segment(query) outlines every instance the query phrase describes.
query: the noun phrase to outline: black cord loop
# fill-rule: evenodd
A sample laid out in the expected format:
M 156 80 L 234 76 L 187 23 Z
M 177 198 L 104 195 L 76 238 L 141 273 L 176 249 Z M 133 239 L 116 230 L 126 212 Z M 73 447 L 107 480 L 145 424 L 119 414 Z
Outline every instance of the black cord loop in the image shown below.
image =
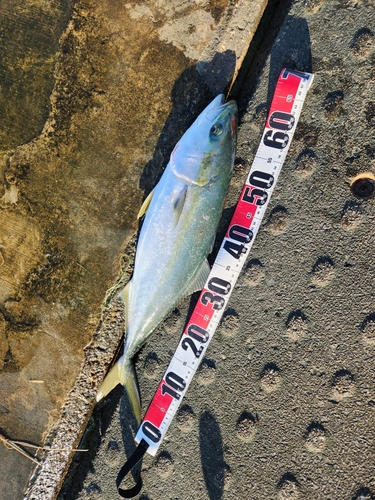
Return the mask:
M 116 480 L 116 484 L 119 495 L 123 498 L 133 498 L 140 493 L 143 483 L 141 476 L 139 478 L 135 486 L 128 489 L 124 489 L 120 488 L 120 485 L 126 476 L 138 463 L 142 458 L 148 449 L 149 445 L 144 439 L 142 439 L 134 452 L 120 470 Z

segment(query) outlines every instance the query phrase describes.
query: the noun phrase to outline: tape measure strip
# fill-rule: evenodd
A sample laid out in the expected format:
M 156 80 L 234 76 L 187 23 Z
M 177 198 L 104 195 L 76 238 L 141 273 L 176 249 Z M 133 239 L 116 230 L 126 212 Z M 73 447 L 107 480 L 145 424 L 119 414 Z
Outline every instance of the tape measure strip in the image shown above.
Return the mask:
M 302 108 L 307 92 L 313 80 L 313 74 L 283 69 L 278 79 L 262 138 L 247 179 L 243 188 L 233 216 L 211 271 L 173 357 L 157 389 L 135 438 L 137 444 L 144 440 L 148 445 L 147 454 L 155 455 L 190 383 L 200 363 L 223 314 L 233 288 L 242 269 L 260 226 L 267 206 L 288 151 Z

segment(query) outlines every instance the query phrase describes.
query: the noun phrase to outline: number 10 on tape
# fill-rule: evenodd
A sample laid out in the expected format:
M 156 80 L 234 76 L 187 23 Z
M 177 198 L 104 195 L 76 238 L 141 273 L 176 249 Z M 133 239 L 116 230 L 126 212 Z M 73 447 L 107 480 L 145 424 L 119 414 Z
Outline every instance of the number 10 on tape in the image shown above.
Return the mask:
M 233 216 L 209 276 L 172 359 L 159 385 L 135 438 L 139 444 L 142 440 L 148 444 L 147 452 L 154 457 L 171 422 L 196 371 L 222 316 L 232 291 L 258 231 L 268 203 L 284 161 L 300 115 L 305 97 L 313 79 L 312 74 L 284 69 L 279 76 L 261 141 L 247 179 L 243 188 Z

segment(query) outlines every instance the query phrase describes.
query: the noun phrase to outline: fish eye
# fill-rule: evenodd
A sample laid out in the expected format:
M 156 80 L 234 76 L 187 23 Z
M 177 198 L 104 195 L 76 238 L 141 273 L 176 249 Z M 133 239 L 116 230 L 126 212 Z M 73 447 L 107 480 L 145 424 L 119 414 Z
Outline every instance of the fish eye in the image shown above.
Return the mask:
M 223 131 L 223 126 L 220 124 L 216 124 L 214 125 L 213 125 L 210 132 L 214 135 L 217 136 L 221 135 Z

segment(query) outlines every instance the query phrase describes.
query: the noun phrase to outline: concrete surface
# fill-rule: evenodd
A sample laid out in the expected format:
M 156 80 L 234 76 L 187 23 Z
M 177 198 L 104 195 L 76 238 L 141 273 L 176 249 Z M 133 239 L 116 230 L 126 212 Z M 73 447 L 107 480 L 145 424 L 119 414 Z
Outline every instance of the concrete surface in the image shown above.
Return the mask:
M 375 265 L 374 199 L 355 199 L 350 190 L 351 179 L 362 172 L 375 172 L 374 92 L 375 88 L 375 10 L 373 1 L 294 0 L 285 18 L 273 19 L 256 55 L 237 92 L 241 113 L 237 164 L 218 239 L 222 235 L 259 142 L 267 110 L 278 73 L 284 65 L 316 73 L 314 84 L 308 95 L 294 139 L 263 224 L 233 296 L 222 327 L 216 332 L 200 371 L 193 382 L 156 458 L 145 457 L 142 464 L 144 487 L 140 500 L 172 499 L 187 500 L 251 499 L 368 500 L 375 498 L 375 448 L 374 307 Z M 82 446 L 90 446 L 89 454 L 76 456 L 58 499 L 116 499 L 115 479 L 121 466 L 134 449 L 133 436 L 136 428 L 121 388 L 95 409 Z M 170 315 L 149 340 L 137 358 L 137 370 L 145 412 L 181 334 L 189 306 L 188 301 Z
M 63 436 L 62 452 L 55 460 L 48 482 L 48 493 L 35 493 L 44 500 L 55 494 L 72 454 L 71 449 L 81 436 L 94 404 L 94 394 L 118 346 L 121 330 L 109 335 L 106 322 L 100 331 L 109 338 L 103 345 L 97 332 L 107 291 L 127 269 L 128 257 L 122 260 L 122 255 L 137 227 L 136 215 L 143 198 L 161 174 L 173 145 L 200 109 L 217 93 L 226 89 L 239 69 L 267 0 L 195 2 L 163 1 L 132 2 L 51 0 L 5 0 L 0 6 L 0 52 L 0 167 L 2 179 L 0 213 L 0 429 L 7 438 L 54 445 L 58 433 Z M 0 499 L 21 498 L 34 463 L 0 444 Z M 116 312 L 107 312 L 106 321 Z

